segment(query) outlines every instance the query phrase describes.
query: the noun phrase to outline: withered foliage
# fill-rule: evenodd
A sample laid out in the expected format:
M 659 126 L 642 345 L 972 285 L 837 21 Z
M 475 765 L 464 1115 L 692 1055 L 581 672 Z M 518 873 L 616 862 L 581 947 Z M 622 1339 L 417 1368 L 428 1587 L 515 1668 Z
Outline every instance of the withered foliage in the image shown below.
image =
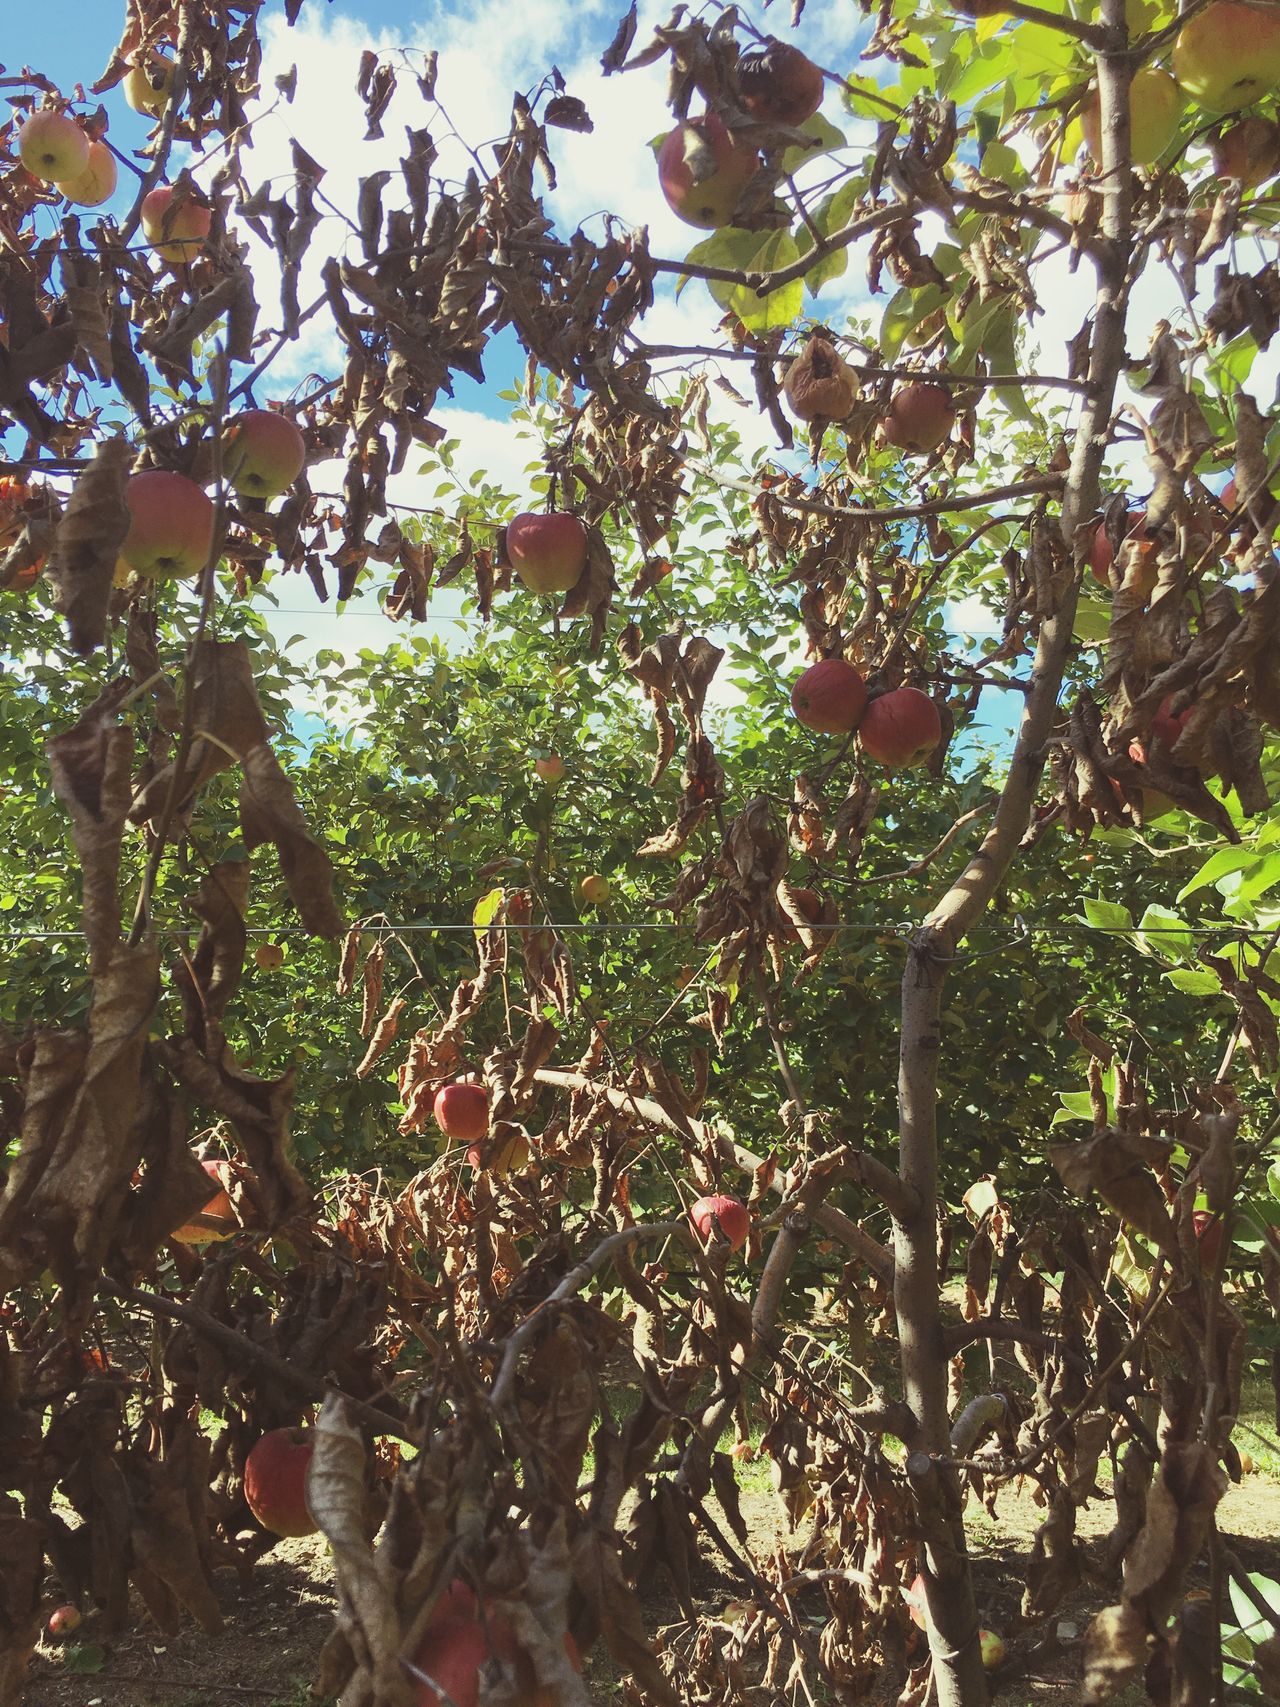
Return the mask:
M 244 1459 L 264 1430 L 314 1422 L 309 1505 L 332 1550 L 339 1610 L 316 1685 L 350 1707 L 405 1707 L 435 1609 L 461 1583 L 514 1638 L 483 1675 L 485 1707 L 590 1701 L 573 1656 L 607 1647 L 632 1707 L 744 1707 L 822 1689 L 924 1703 L 931 1664 L 906 1600 L 918 1570 L 940 1568 L 937 1514 L 960 1488 L 995 1513 L 1003 1487 L 1029 1477 L 1044 1515 L 1025 1568 L 1024 1620 L 1045 1621 L 1086 1581 L 1111 1597 L 1085 1639 L 1086 1699 L 1104 1703 L 1140 1674 L 1159 1707 L 1202 1702 L 1218 1635 L 1184 1583 L 1232 1473 L 1245 1329 L 1205 1251 L 1194 1203 L 1230 1214 L 1242 1110 L 1226 1080 L 1159 1111 L 1112 1043 L 1077 1013 L 1070 1032 L 1090 1055 L 1094 1132 L 1050 1151 L 1069 1200 L 1018 1219 L 987 1177 L 938 1225 L 941 1267 L 963 1237 L 963 1315 L 944 1330 L 952 1433 L 901 1460 L 885 1438 L 916 1439 L 922 1419 L 878 1385 L 898 1252 L 872 1234 L 871 1210 L 904 1221 L 914 1190 L 795 1092 L 771 1003 L 779 979 L 807 975 L 832 944 L 881 795 L 850 743 L 782 795 L 734 800 L 706 715 L 723 648 L 658 614 L 683 511 L 714 452 L 705 375 L 668 395 L 639 331 L 660 271 L 644 230 L 558 235 L 540 196 L 556 180 L 549 131 L 590 132 L 592 115 L 554 72 L 461 182 L 442 178 L 430 128 L 409 129 L 398 165 L 362 177 L 345 252 L 320 256 L 327 168 L 295 143 L 285 178 L 256 182 L 247 105 L 258 93 L 261 6 L 127 0 L 124 33 L 94 92 L 171 58 L 174 91 L 143 153 L 148 178 L 122 222 L 64 213 L 56 240 L 37 240 L 34 213 L 61 198 L 15 162 L 16 122 L 54 88 L 35 77 L 0 130 L 0 426 L 27 438 L 24 463 L 76 476 L 6 480 L 0 523 L 0 590 L 27 590 L 45 561 L 73 650 L 106 664 L 99 698 L 46 745 L 80 869 L 90 999 L 85 1018 L 0 1037 L 0 1284 L 33 1305 L 0 1312 L 0 1707 L 17 1702 L 52 1582 L 118 1629 L 135 1594 L 160 1630 L 221 1627 L 216 1572 L 246 1572 L 274 1542 L 244 1501 Z M 432 535 L 389 514 L 387 481 L 444 436 L 439 409 L 508 331 L 526 352 L 529 401 L 552 378 L 551 497 L 585 524 L 586 564 L 556 613 L 601 650 L 627 552 L 637 565 L 616 652 L 655 717 L 654 788 L 682 753 L 679 802 L 636 851 L 673 864 L 665 904 L 708 955 L 698 1045 L 674 1062 L 652 1032 L 617 1045 L 536 886 L 508 885 L 475 937 L 475 966 L 432 1011 L 398 982 L 392 931 L 371 919 L 346 933 L 336 989 L 360 1000 L 358 1078 L 396 1066 L 401 1139 L 421 1143 L 441 1088 L 469 1077 L 489 1103 L 485 1138 L 390 1183 L 372 1173 L 333 1182 L 322 1207 L 291 1149 L 292 1072 L 265 1079 L 232 1048 L 255 852 L 269 845 L 303 932 L 343 936 L 328 865 L 277 755 L 245 642 L 213 638 L 213 575 L 176 690 L 150 584 L 117 576 L 131 469 L 162 469 L 217 486 L 215 555 L 246 594 L 269 561 L 345 601 L 372 563 L 388 569 L 387 616 L 421 622 L 433 590 L 467 578 L 484 619 L 513 579 L 503 531 L 468 513 Z M 1061 612 L 1103 530 L 1110 621 L 1097 683 L 1074 694 L 1050 743 L 1055 800 L 1036 820 L 1083 833 L 1178 806 L 1235 839 L 1216 780 L 1248 816 L 1267 808 L 1260 730 L 1280 725 L 1280 663 L 1265 420 L 1237 397 L 1238 514 L 1228 515 L 1194 475 L 1212 436 L 1176 339 L 1157 334 L 1139 388 L 1154 489 L 1137 535 L 1121 501 L 1061 539 L 1062 459 L 1010 474 L 1024 513 L 1000 560 L 1002 625 L 985 670 L 1023 660 Z M 919 684 L 938 704 L 944 739 L 975 710 L 984 680 L 925 618 L 945 572 L 999 516 L 959 529 L 987 369 L 956 385 L 954 426 L 920 465 L 940 500 L 875 509 L 861 478 L 896 380 L 824 326 L 794 349 L 727 313 L 723 328 L 784 448 L 788 407 L 809 426 L 814 476 L 763 467 L 722 550 L 794 606 L 811 656 L 854 663 L 876 693 Z M 1025 229 L 1008 191 L 961 156 L 954 106 L 920 95 L 851 172 L 850 222 L 868 221 L 867 286 L 949 292 L 920 216 L 972 210 L 961 284 L 934 316 L 1036 311 Z M 737 9 L 670 20 L 639 46 L 632 4 L 602 61 L 608 74 L 666 61 L 674 118 L 704 105 L 760 156 L 733 212 L 737 230 L 788 229 L 792 154 L 814 138 L 751 110 L 738 75 L 745 36 Z M 339 494 L 315 492 L 305 471 L 276 511 L 225 489 L 221 421 L 317 315 L 337 339 L 342 363 L 289 403 L 311 463 L 340 463 Z M 788 1082 L 776 1147 L 759 1156 L 703 1111 L 737 1005 L 758 1003 Z M 813 1519 L 799 1557 L 753 1544 L 722 1435 L 755 1417 L 787 1513 Z M 210 238 L 185 262 L 136 244 L 143 192 L 167 173 L 174 140 L 217 154 L 209 189 L 171 173 L 176 201 L 209 209 Z M 183 936 L 163 947 L 150 913 L 156 873 L 234 782 L 239 844 L 201 848 Z M 1276 1070 L 1280 989 L 1263 964 L 1207 955 L 1259 1071 Z M 1144 182 L 1137 201 L 1188 276 L 1239 229 L 1238 192 L 1196 220 Z M 1275 267 L 1246 276 L 1221 266 L 1205 339 L 1273 338 L 1280 316 Z M 406 76 L 433 102 L 437 63 L 366 52 L 352 69 L 371 140 Z M 759 1276 L 750 1292 L 720 1216 L 695 1234 L 686 1201 L 742 1179 Z M 817 1240 L 834 1278 L 821 1300 L 834 1351 L 782 1306 L 794 1259 Z M 279 258 L 275 329 L 262 331 L 245 229 Z M 744 1595 L 714 1616 L 698 1599 L 697 1566 L 714 1546 Z M 911 64 L 908 23 L 881 7 L 868 51 Z M 666 1222 L 632 1199 L 656 1150 L 673 1190 Z M 964 1351 L 999 1340 L 1015 1361 L 977 1383 Z M 1078 1533 L 1081 1509 L 1109 1496 L 1115 1524 L 1097 1543 Z M 681 1619 L 655 1631 L 642 1597 L 659 1580 Z M 838 1183 L 868 1199 L 867 1225 L 827 1201 Z M 123 877 L 128 836 L 146 855 L 140 891 Z M 1280 1311 L 1280 1249 L 1267 1248 L 1264 1286 Z M 140 424 L 136 441 L 101 429 L 122 407 Z M 156 374 L 180 402 L 158 419 Z M 608 1395 L 623 1384 L 637 1403 L 619 1418 Z M 556 1055 L 587 1027 L 579 1060 Z

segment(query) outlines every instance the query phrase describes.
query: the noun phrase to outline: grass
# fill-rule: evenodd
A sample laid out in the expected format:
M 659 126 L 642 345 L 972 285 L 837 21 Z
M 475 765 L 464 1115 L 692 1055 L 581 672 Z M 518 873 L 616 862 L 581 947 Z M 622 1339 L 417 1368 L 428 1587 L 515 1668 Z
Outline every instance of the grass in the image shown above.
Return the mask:
M 1240 1413 L 1233 1438 L 1238 1449 L 1247 1450 L 1253 1459 L 1256 1473 L 1280 1481 L 1280 1441 L 1277 1437 L 1274 1395 L 1269 1377 L 1261 1372 L 1247 1372 L 1242 1385 Z

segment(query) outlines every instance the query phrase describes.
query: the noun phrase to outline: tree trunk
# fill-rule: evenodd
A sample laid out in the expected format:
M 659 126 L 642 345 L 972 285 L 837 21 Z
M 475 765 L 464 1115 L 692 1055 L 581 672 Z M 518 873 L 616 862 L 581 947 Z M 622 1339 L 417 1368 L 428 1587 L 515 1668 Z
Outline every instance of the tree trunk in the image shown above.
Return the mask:
M 895 1222 L 895 1301 L 904 1394 L 918 1425 L 909 1446 L 908 1468 L 916 1496 L 937 1707 L 986 1707 L 989 1696 L 981 1658 L 958 1475 L 944 1461 L 949 1449 L 948 1372 L 941 1313 L 937 1247 L 938 1183 L 936 1102 L 943 991 L 948 971 L 966 934 L 1003 884 L 1028 825 L 1057 711 L 1084 563 L 1099 502 L 1099 480 L 1124 351 L 1130 230 L 1129 70 L 1123 0 L 1102 0 L 1103 19 L 1113 43 L 1097 60 L 1105 173 L 1103 233 L 1092 250 L 1097 276 L 1087 392 L 1077 427 L 1060 523 L 1060 540 L 1051 540 L 1045 526 L 1032 532 L 1031 559 L 1044 616 L 1022 722 L 993 825 L 964 871 L 914 937 L 903 978 L 899 1086 L 899 1176 L 916 1194 L 917 1208 Z

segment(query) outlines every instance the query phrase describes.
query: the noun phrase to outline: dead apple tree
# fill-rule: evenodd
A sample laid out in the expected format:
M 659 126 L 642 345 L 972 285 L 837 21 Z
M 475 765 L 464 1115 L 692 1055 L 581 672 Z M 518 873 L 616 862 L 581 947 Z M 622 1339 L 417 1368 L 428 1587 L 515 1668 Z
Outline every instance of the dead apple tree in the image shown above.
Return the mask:
M 406 85 L 421 116 L 395 165 L 368 172 L 330 245 L 325 163 L 293 142 L 288 180 L 255 181 L 260 8 L 133 0 L 94 111 L 38 74 L 12 81 L 0 202 L 6 331 L 0 400 L 9 445 L 0 586 L 49 585 L 100 695 L 48 748 L 81 866 L 92 1007 L 76 1027 L 39 1015 L 3 1045 L 3 1113 L 15 1142 L 0 1201 L 0 1274 L 20 1303 L 0 1345 L 0 1397 L 25 1468 L 0 1510 L 0 1700 L 15 1699 L 39 1622 L 47 1559 L 68 1596 L 123 1618 L 131 1582 L 164 1628 L 183 1606 L 216 1628 L 213 1567 L 271 1545 L 247 1520 L 242 1469 L 252 1441 L 321 1402 L 309 1501 L 333 1547 L 341 1607 L 321 1678 L 349 1707 L 428 1701 L 445 1609 L 461 1594 L 504 1629 L 483 1700 L 587 1701 L 576 1658 L 602 1636 L 634 1702 L 745 1701 L 758 1686 L 858 1700 L 888 1671 L 907 1702 L 978 1707 L 989 1698 L 965 1534 L 964 1499 L 1031 1475 L 1048 1510 L 1028 1567 L 1023 1614 L 1046 1619 L 1083 1572 L 1076 1518 L 1111 1453 L 1117 1522 L 1095 1561 L 1119 1596 L 1089 1631 L 1086 1698 L 1103 1703 L 1140 1672 L 1161 1704 L 1224 1700 L 1219 1611 L 1230 1562 L 1213 1527 L 1229 1472 L 1246 1326 L 1197 1240 L 1197 1201 L 1229 1228 L 1238 1185 L 1273 1141 L 1255 1100 L 1222 1073 L 1165 1108 L 1079 1013 L 1072 1032 L 1089 1056 L 1094 1136 L 1052 1152 L 1070 1199 L 1018 1216 L 989 1181 L 969 1193 L 964 1318 L 943 1308 L 952 1233 L 939 1176 L 938 1089 L 947 991 L 964 987 L 971 938 L 1029 846 L 1178 809 L 1228 840 L 1265 802 L 1262 731 L 1280 722 L 1266 417 L 1203 359 L 1229 339 L 1265 346 L 1280 320 L 1273 259 L 1251 276 L 1222 260 L 1194 337 L 1135 321 L 1134 291 L 1159 268 L 1188 305 L 1237 236 L 1271 241 L 1240 178 L 1209 187 L 1204 142 L 1233 125 L 1191 112 L 1136 172 L 1134 72 L 1167 58 L 1180 21 L 1106 0 L 1095 20 L 1011 0 L 966 19 L 885 6 L 862 55 L 881 75 L 827 74 L 729 6 L 640 33 L 634 4 L 601 61 L 610 78 L 665 63 L 673 127 L 658 151 L 653 194 L 710 235 L 685 256 L 653 254 L 643 228 L 558 231 L 545 206 L 554 132 L 590 132 L 591 111 L 555 71 L 515 98 L 508 135 L 445 168 L 435 56 L 365 54 L 352 68 L 372 141 Z M 743 1013 L 758 1014 L 785 1100 L 770 1155 L 716 1118 L 707 1052 L 657 1047 L 673 1001 L 623 1046 L 584 983 L 548 895 L 548 862 L 495 857 L 474 923 L 476 962 L 446 995 L 427 991 L 395 922 L 365 916 L 346 934 L 337 987 L 362 996 L 363 1076 L 396 1067 L 404 1136 L 426 1132 L 441 1093 L 465 1078 L 488 1102 L 465 1185 L 451 1155 L 387 1192 L 352 1178 L 323 1215 L 286 1142 L 293 1077 L 261 1078 L 227 1043 L 245 955 L 250 866 L 234 854 L 271 844 L 303 931 L 342 934 L 327 863 L 274 752 L 248 645 L 215 637 L 221 606 L 252 595 L 267 566 L 341 600 L 381 577 L 389 622 L 423 619 L 434 590 L 462 580 L 485 623 L 532 595 L 562 594 L 546 646 L 609 660 L 653 710 L 656 787 L 684 747 L 676 812 L 635 850 L 658 871 L 651 892 L 700 946 L 703 1032 L 717 1048 Z M 1001 785 L 907 863 L 941 890 L 913 922 L 902 981 L 897 1151 L 854 1141 L 850 1108 L 813 1106 L 777 1001 L 789 952 L 810 975 L 875 882 L 859 864 L 898 767 L 925 756 L 935 777 L 992 682 L 1025 698 Z M 699 504 L 771 603 L 777 638 L 799 635 L 827 685 L 795 700 L 803 724 L 844 738 L 767 793 L 736 797 L 707 705 L 735 623 L 701 634 L 664 585 Z M 439 402 L 508 330 L 527 356 L 526 404 L 543 429 L 547 516 L 396 506 L 387 484 L 442 441 Z M 64 115 L 96 147 L 119 85 L 156 118 L 131 204 L 88 225 L 53 174 L 66 125 L 20 140 L 35 110 Z M 821 1366 L 792 1334 L 815 1228 L 859 1307 L 892 1315 L 897 1378 L 854 1354 Z M 721 1434 L 760 1413 L 783 1495 L 820 1519 L 795 1569 L 751 1555 Z M 1268 946 L 1246 936 L 1234 958 L 1206 956 L 1257 1062 L 1279 1054 Z M 872 293 L 897 286 L 878 327 L 802 326 L 804 305 L 859 258 Z M 660 284 L 703 282 L 724 317 L 694 344 L 645 340 Z M 715 1629 L 694 1604 L 695 1518 L 742 1582 L 750 1614 Z M 1059 357 L 1031 341 L 1039 278 L 1068 255 L 1080 298 Z M 155 900 L 182 856 L 203 872 L 187 910 L 197 936 L 163 973 Z M 718 454 L 717 396 L 768 421 L 780 447 L 751 470 Z M 339 354 L 261 416 L 275 363 L 317 324 Z M 137 1315 L 168 1323 L 162 1356 L 127 1374 L 108 1368 L 103 1338 Z M 976 659 L 946 634 L 945 601 L 981 587 L 1000 637 Z M 687 1199 L 740 1192 L 748 1176 L 754 1282 L 732 1266 L 742 1218 L 687 1218 Z M 635 1586 L 657 1562 L 671 1572 L 686 1622 L 656 1644 Z M 1137 526 L 1107 457 L 1124 440 L 1142 443 L 1151 492 Z M 233 1142 L 216 1213 L 190 1130 L 197 1111 Z M 1078 606 L 1091 565 L 1106 597 L 1101 664 L 1080 648 Z M 1200 478 L 1232 436 L 1241 513 L 1232 518 Z M 962 1354 L 977 1343 L 1012 1346 L 1022 1378 L 978 1381 Z M 1202 1547 L 1212 1561 L 1212 1629 L 1182 1591 Z M 1063 166 L 1083 106 L 1096 159 L 1068 191 Z M 198 571 L 192 635 L 180 649 L 172 572 Z M 168 513 L 133 483 L 164 474 L 199 496 Z M 187 1234 L 204 1225 L 232 1220 L 244 1235 L 194 1255 Z M 920 1653 L 902 1592 L 918 1572 L 929 1651 Z M 373 1468 L 373 1438 L 411 1440 L 413 1461 Z M 623 1369 L 639 1405 L 619 1422 L 606 1396 Z M 797 1610 L 806 1593 L 826 1606 L 820 1636 Z M 808 427 L 809 467 L 793 452 L 792 416 Z

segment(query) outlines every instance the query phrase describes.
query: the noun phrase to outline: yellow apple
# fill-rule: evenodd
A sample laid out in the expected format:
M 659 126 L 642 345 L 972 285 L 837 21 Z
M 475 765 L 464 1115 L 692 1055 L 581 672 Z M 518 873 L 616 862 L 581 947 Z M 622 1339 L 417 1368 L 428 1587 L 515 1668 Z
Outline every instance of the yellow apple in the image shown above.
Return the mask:
M 1174 44 L 1172 59 L 1174 77 L 1185 93 L 1200 106 L 1211 112 L 1229 112 L 1252 104 L 1280 87 L 1280 7 L 1271 0 L 1217 0 L 1184 24 Z
M 173 61 L 154 51 L 145 56 L 141 62 L 132 66 L 125 77 L 123 87 L 126 101 L 136 112 L 154 117 L 160 117 L 171 96 L 174 77 Z
M 58 181 L 58 186 L 68 201 L 87 207 L 97 207 L 108 201 L 117 189 L 118 169 L 115 157 L 106 142 L 99 140 L 90 143 L 86 170 L 71 181 Z
M 1130 141 L 1132 163 L 1137 166 L 1151 165 L 1163 154 L 1176 134 L 1181 114 L 1181 102 L 1177 85 L 1168 72 L 1154 67 L 1143 67 L 1134 75 L 1130 88 Z M 1098 92 L 1095 88 L 1090 91 L 1081 112 L 1081 123 L 1089 153 L 1097 164 L 1102 165 L 1102 141 Z
M 32 114 L 23 124 L 18 136 L 18 151 L 23 166 L 34 176 L 49 182 L 62 182 L 77 179 L 86 169 L 89 162 L 89 139 L 85 131 L 66 113 L 45 109 Z

